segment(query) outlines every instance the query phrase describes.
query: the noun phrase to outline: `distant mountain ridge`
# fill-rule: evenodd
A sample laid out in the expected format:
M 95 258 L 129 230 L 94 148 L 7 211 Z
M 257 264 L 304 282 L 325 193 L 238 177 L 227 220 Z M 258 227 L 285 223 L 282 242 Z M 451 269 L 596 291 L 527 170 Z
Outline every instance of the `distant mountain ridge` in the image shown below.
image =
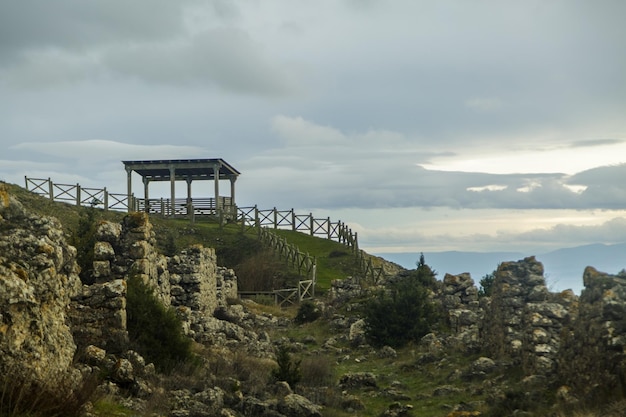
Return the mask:
M 516 261 L 534 255 L 538 261 L 544 265 L 544 275 L 551 291 L 559 291 L 570 288 L 579 295 L 583 287 L 582 277 L 585 268 L 590 265 L 600 271 L 615 274 L 626 267 L 626 242 L 618 244 L 609 245 L 603 244 L 592 244 L 560 249 L 541 254 L 537 254 L 518 252 L 472 252 L 458 251 L 424 252 L 426 263 L 436 270 L 441 280 L 446 273 L 455 274 L 469 272 L 477 285 L 481 278 L 497 269 L 499 263 L 509 261 Z M 421 253 L 415 252 L 404 252 L 402 253 L 375 253 L 375 254 L 409 269 L 413 269 Z

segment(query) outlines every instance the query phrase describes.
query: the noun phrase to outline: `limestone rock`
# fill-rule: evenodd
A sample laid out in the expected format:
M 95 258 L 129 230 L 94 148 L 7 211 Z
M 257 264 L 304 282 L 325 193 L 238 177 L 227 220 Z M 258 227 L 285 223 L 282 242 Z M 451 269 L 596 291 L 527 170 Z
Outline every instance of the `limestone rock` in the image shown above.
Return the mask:
M 368 372 L 358 372 L 356 373 L 351 373 L 345 374 L 341 376 L 339 381 L 339 385 L 344 388 L 376 388 L 378 387 L 375 374 Z
M 321 407 L 313 403 L 303 396 L 296 394 L 288 394 L 278 402 L 278 411 L 287 416 L 294 417 L 321 417 Z
M 349 335 L 349 339 L 351 344 L 357 346 L 366 343 L 365 334 L 366 323 L 364 319 L 360 319 L 353 323 L 350 327 Z
M 60 223 L 52 218 L 29 214 L 14 197 L 10 196 L 4 184 L 0 184 L 0 193 L 2 200 L 0 207 L 0 225 L 7 225 L 0 235 L 0 374 L 11 374 L 17 379 L 36 380 L 44 384 L 55 384 L 69 371 L 76 348 L 68 323 L 66 313 L 72 295 L 80 290 L 78 267 L 75 260 L 76 250 L 66 242 Z

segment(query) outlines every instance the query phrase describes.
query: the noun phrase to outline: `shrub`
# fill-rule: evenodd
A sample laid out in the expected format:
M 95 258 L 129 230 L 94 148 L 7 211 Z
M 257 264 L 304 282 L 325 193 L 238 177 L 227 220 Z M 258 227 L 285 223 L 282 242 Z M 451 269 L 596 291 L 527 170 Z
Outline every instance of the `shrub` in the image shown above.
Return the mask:
M 300 368 L 301 360 L 293 361 L 286 346 L 281 346 L 278 351 L 276 357 L 278 368 L 272 369 L 272 379 L 274 382 L 281 381 L 286 381 L 292 388 L 302 379 L 302 373 Z
M 439 315 L 434 305 L 430 299 L 428 286 L 435 285 L 434 273 L 426 264 L 418 265 L 418 269 L 389 285 L 387 289 L 378 292 L 364 305 L 364 319 L 366 323 L 366 337 L 371 344 L 377 347 L 388 345 L 394 347 L 400 347 L 411 341 L 417 341 L 426 334 L 430 332 L 432 326 L 437 322 Z
M 480 297 L 491 296 L 492 292 L 493 285 L 495 278 L 495 271 L 491 273 L 484 275 L 480 281 L 480 287 L 478 291 L 478 296 Z
M 18 377 L 9 371 L 4 377 L 0 377 L 0 416 L 5 417 L 71 417 L 83 415 L 83 406 L 92 399 L 99 382 L 96 376 L 85 378 L 77 387 L 69 388 L 75 384 L 68 379 L 63 378 L 53 387 L 43 386 L 35 381 L 29 381 Z
M 191 340 L 183 334 L 181 321 L 174 310 L 166 308 L 157 298 L 149 287 L 138 276 L 131 276 L 127 283 L 127 312 L 129 339 L 136 349 L 141 354 L 149 361 L 153 362 L 159 371 L 168 373 L 179 363 L 189 361 L 193 358 L 191 350 Z
M 285 272 L 285 265 L 277 259 L 271 250 L 267 250 L 250 256 L 239 264 L 234 267 L 238 280 L 239 289 L 242 291 L 270 291 L 280 288 L 284 288 L 289 278 Z
M 81 269 L 79 276 L 84 284 L 92 284 L 94 280 L 92 276 L 94 255 L 95 237 L 97 225 L 97 209 L 93 208 L 87 208 L 82 211 L 79 219 L 77 228 L 71 237 L 70 242 L 77 250 L 77 262 Z
M 328 357 L 324 356 L 312 356 L 304 359 L 301 364 L 302 384 L 312 387 L 318 387 L 331 385 L 333 373 L 331 363 Z
M 306 300 L 300 304 L 300 306 L 294 320 L 297 324 L 301 324 L 315 321 L 321 316 L 321 312 L 317 306 L 310 300 Z

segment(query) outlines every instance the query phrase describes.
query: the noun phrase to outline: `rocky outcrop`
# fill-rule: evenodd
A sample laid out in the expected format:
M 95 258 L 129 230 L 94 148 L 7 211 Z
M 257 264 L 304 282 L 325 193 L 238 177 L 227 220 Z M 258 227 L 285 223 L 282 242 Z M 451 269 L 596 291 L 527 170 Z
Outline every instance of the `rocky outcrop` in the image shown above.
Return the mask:
M 67 318 L 67 309 L 71 296 L 81 291 L 76 260 L 76 250 L 66 242 L 61 226 L 55 219 L 28 214 L 19 201 L 9 195 L 5 186 L 0 183 L 0 375 L 11 375 L 13 385 L 21 380 L 27 382 L 32 381 L 45 386 L 59 383 L 70 369 L 76 348 Z
M 514 358 L 521 359 L 521 355 L 525 331 L 525 327 L 522 318 L 524 309 L 528 303 L 543 301 L 547 298 L 547 290 L 543 273 L 543 265 L 531 257 L 518 262 L 503 262 L 497 269 L 492 289 L 491 303 L 485 315 L 482 327 L 482 336 L 484 347 L 493 357 L 502 357 L 506 356 Z
M 131 213 L 120 223 L 105 221 L 99 222 L 96 233 L 94 249 L 93 276 L 95 284 L 83 286 L 82 290 L 74 296 L 72 304 L 72 317 L 74 336 L 80 346 L 97 345 L 113 353 L 121 353 L 127 349 L 128 337 L 126 326 L 126 280 L 132 275 L 153 289 L 154 293 L 164 306 L 176 308 L 183 322 L 185 333 L 199 341 L 206 341 L 213 337 L 202 333 L 215 331 L 215 325 L 207 326 L 206 322 L 212 318 L 213 311 L 220 305 L 226 305 L 228 299 L 237 298 L 237 278 L 232 270 L 218 267 L 214 250 L 197 245 L 182 251 L 177 256 L 167 257 L 155 250 L 155 235 L 148 217 L 145 213 Z
M 216 258 L 214 249 L 197 245 L 184 250 L 180 254 L 168 259 L 168 267 L 170 271 L 170 297 L 172 306 L 188 306 L 192 311 L 204 315 L 212 313 L 217 306 L 217 297 Z
M 72 298 L 70 314 L 74 339 L 79 346 L 97 345 L 113 353 L 121 353 L 128 348 L 128 340 L 126 308 L 126 281 L 118 278 L 108 282 L 83 286 L 81 291 Z
M 513 359 L 513 363 L 520 364 L 527 375 L 552 373 L 557 367 L 556 357 L 560 346 L 560 335 L 563 324 L 569 320 L 569 314 L 567 297 L 560 299 L 551 295 L 547 289 L 543 275 L 543 265 L 532 257 L 516 262 L 504 262 L 497 268 L 492 290 L 491 301 L 485 313 L 481 331 L 483 347 L 495 358 Z
M 476 351 L 480 348 L 479 325 L 483 318 L 484 312 L 478 300 L 478 290 L 468 272 L 457 275 L 445 274 L 439 297 L 443 307 L 443 310 L 447 316 L 447 320 L 451 330 L 452 336 L 449 341 L 455 348 L 469 353 Z
M 571 394 L 583 400 L 608 401 L 626 395 L 626 277 L 606 274 L 598 271 L 591 267 L 586 267 L 583 278 L 585 287 L 581 294 L 578 306 L 574 305 L 572 322 L 564 329 L 562 339 L 562 348 L 559 353 L 559 378 L 571 388 Z

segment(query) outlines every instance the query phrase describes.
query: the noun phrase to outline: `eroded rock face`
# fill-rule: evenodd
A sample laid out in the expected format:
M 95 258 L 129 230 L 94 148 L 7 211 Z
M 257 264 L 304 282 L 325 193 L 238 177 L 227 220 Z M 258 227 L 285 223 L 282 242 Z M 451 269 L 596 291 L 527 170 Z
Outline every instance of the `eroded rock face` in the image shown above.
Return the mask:
M 479 323 L 483 318 L 484 312 L 478 300 L 478 290 L 469 273 L 465 273 L 457 275 L 445 274 L 439 297 L 444 309 L 447 314 L 448 323 L 453 334 L 450 340 L 450 344 L 460 350 L 467 352 L 473 352 L 479 350 L 480 346 L 479 335 Z
M 572 388 L 571 393 L 583 399 L 591 398 L 604 399 L 621 398 L 626 387 L 626 277 L 602 273 L 591 267 L 586 267 L 583 279 L 585 287 L 581 294 L 579 302 L 571 324 L 564 329 L 562 341 L 562 348 L 559 354 L 559 373 L 562 380 L 567 381 L 567 385 Z
M 5 186 L 0 183 L 0 374 L 10 375 L 28 380 L 32 379 L 43 384 L 53 384 L 69 371 L 76 348 L 67 321 L 67 311 L 71 296 L 80 291 L 80 283 L 76 261 L 76 250 L 66 242 L 60 223 L 53 218 L 36 216 L 27 212 L 19 202 L 9 195 Z
M 503 262 L 496 272 L 491 299 L 482 324 L 482 343 L 486 350 L 495 358 L 508 358 L 521 365 L 527 375 L 538 374 L 545 375 L 553 373 L 557 368 L 557 356 L 560 348 L 561 330 L 570 319 L 571 298 L 557 296 L 548 292 L 543 274 L 543 265 L 532 256 L 516 262 Z

